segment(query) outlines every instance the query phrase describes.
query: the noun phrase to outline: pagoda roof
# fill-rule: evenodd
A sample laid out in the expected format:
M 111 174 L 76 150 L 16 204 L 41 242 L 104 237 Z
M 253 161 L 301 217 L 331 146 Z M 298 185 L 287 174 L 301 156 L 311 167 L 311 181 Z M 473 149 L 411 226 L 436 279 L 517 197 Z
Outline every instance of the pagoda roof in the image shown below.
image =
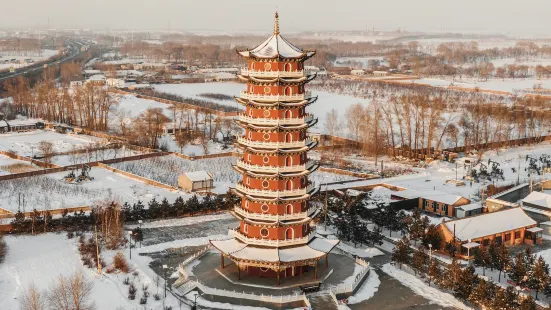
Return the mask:
M 275 17 L 274 31 L 272 35 L 262 43 L 256 47 L 250 50 L 238 51 L 239 54 L 244 57 L 252 57 L 262 59 L 272 59 L 276 58 L 297 59 L 307 57 L 312 57 L 315 53 L 315 51 L 306 51 L 297 47 L 280 35 L 279 30 L 279 19 L 277 11 Z

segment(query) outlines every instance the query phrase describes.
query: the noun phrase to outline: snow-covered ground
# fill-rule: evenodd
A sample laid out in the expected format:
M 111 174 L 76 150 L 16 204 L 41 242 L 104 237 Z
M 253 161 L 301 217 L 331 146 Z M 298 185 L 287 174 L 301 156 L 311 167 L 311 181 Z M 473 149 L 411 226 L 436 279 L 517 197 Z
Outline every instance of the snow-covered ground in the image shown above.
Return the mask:
M 138 117 L 141 113 L 150 108 L 160 108 L 164 110 L 164 114 L 168 117 L 172 116 L 169 110 L 170 105 L 156 101 L 146 99 L 138 98 L 134 95 L 114 95 L 118 100 L 117 110 L 124 110 L 129 112 L 129 115 L 126 116 L 132 118 Z M 112 115 L 111 117 L 117 117 Z
M 22 165 L 28 165 L 30 171 L 36 169 L 36 167 L 34 168 L 27 162 L 15 159 L 2 155 L 0 155 L 0 175 L 12 174 L 11 173 L 7 168 L 9 168 L 7 166 L 24 164 Z
M 0 52 L 0 70 L 8 69 L 14 67 L 15 69 L 22 68 L 47 59 L 57 54 L 60 51 L 48 49 L 42 49 L 42 55 L 38 55 L 37 53 L 30 53 L 31 56 L 19 56 L 11 55 L 10 52 Z M 11 60 L 16 59 L 18 63 L 17 64 L 7 63 L 2 63 L 6 60 Z M 20 63 L 26 59 L 31 59 L 35 62 L 31 63 Z
M 424 281 L 409 273 L 399 269 L 389 263 L 383 265 L 381 270 L 411 289 L 417 294 L 426 298 L 443 307 L 451 307 L 461 309 L 471 309 L 463 304 L 449 293 L 445 293 L 433 287 L 428 286 Z M 405 265 L 403 268 L 407 268 Z
M 348 304 L 354 304 L 359 303 L 373 297 L 375 293 L 376 293 L 381 282 L 379 279 L 378 275 L 373 268 L 372 268 L 368 277 L 362 285 L 360 289 L 356 293 L 356 294 L 348 298 Z
M 62 155 L 54 156 L 50 159 L 52 163 L 60 166 L 65 166 L 98 161 L 111 159 L 132 156 L 136 155 L 143 154 L 143 152 L 132 150 L 124 147 L 116 149 L 109 149 L 71 155 Z
M 166 148 L 170 152 L 176 152 L 181 153 L 188 156 L 198 156 L 205 155 L 205 151 L 202 145 L 197 141 L 190 143 L 186 144 L 182 150 L 175 140 L 174 136 L 170 135 L 163 135 L 159 140 L 159 145 Z M 225 149 L 222 143 L 212 141 L 208 141 L 207 148 L 207 154 L 217 154 L 222 153 L 231 152 L 235 150 L 234 146 L 230 143 Z
M 523 65 L 532 66 L 534 67 L 538 65 L 546 66 L 551 65 L 551 59 L 533 58 L 526 59 L 522 58 L 518 59 L 516 58 L 500 58 L 498 59 L 493 59 L 490 61 L 494 66 L 495 67 L 501 67 L 505 65 L 515 64 L 518 65 Z
M 140 273 L 139 278 L 124 274 L 107 274 L 97 275 L 94 269 L 88 269 L 81 264 L 77 248 L 77 239 L 67 239 L 64 234 L 51 233 L 35 236 L 8 236 L 4 238 L 8 246 L 8 253 L 5 261 L 0 267 L 0 309 L 7 310 L 15 310 L 20 309 L 18 299 L 30 284 L 34 284 L 42 292 L 48 291 L 58 276 L 69 276 L 79 271 L 94 284 L 91 294 L 91 299 L 96 303 L 97 309 L 117 309 L 121 307 L 125 309 L 139 309 L 139 299 L 141 292 L 141 283 L 149 283 L 152 291 L 154 286 L 151 276 L 142 273 L 140 267 L 149 269 L 146 264 L 134 267 Z M 138 289 L 137 300 L 130 301 L 127 297 L 127 286 L 122 284 L 122 280 L 127 277 L 131 277 Z M 150 296 L 147 305 L 148 309 L 161 309 L 161 301 L 156 301 Z M 171 295 L 165 302 L 177 309 L 177 303 Z M 112 259 L 107 258 L 115 253 L 105 253 L 104 258 L 107 264 L 112 264 Z M 148 257 L 140 257 L 140 259 L 146 261 Z
M 155 91 L 163 92 L 181 96 L 218 103 L 219 104 L 242 109 L 242 106 L 232 99 L 233 100 L 223 100 L 210 98 L 206 98 L 199 95 L 206 93 L 215 93 L 224 94 L 232 97 L 239 95 L 239 92 L 245 89 L 245 85 L 243 84 L 227 82 L 221 83 L 194 83 L 172 84 L 159 84 L 153 85 Z
M 73 147 L 83 147 L 90 144 L 105 141 L 102 139 L 90 136 L 62 134 L 53 131 L 43 130 L 37 130 L 29 132 L 19 133 L 2 134 L 0 137 L 0 150 L 8 151 L 12 151 L 20 155 L 29 157 L 35 154 L 40 154 L 38 147 L 39 143 L 43 141 L 53 142 L 53 152 L 64 152 L 71 151 Z
M 365 57 L 337 57 L 333 64 L 337 67 L 350 67 L 351 62 L 352 63 L 360 63 L 361 67 L 356 69 L 362 69 L 369 68 L 369 61 L 374 60 L 379 61 L 379 65 L 383 66 L 387 66 L 389 65 L 388 61 L 384 61 L 384 56 L 367 56 Z
M 486 81 L 471 80 L 456 80 L 436 78 L 420 78 L 422 79 L 410 80 L 401 80 L 397 82 L 403 83 L 426 84 L 437 87 L 445 87 L 452 86 L 468 88 L 478 88 L 482 90 L 503 91 L 513 93 L 516 91 L 525 90 L 532 90 L 536 85 L 544 88 L 551 89 L 551 79 L 522 78 L 514 79 L 490 79 Z

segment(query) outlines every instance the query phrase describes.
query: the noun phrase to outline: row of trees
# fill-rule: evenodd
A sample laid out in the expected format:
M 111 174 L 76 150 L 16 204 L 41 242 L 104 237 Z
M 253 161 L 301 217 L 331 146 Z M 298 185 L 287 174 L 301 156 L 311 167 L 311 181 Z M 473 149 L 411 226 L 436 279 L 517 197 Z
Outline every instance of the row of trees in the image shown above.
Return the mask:
M 455 297 L 464 302 L 469 302 L 479 307 L 487 309 L 507 309 L 536 310 L 536 301 L 529 295 L 521 295 L 511 286 L 504 288 L 493 282 L 479 277 L 475 272 L 475 268 L 471 265 L 463 268 L 458 261 L 454 259 L 451 264 L 445 264 L 443 268 L 436 259 L 430 260 L 430 256 L 426 254 L 423 248 L 417 251 L 412 250 L 408 239 L 405 237 L 398 242 L 392 256 L 392 260 L 401 267 L 405 264 L 410 265 L 416 275 L 426 281 L 429 286 L 433 283 L 442 290 L 452 293 Z

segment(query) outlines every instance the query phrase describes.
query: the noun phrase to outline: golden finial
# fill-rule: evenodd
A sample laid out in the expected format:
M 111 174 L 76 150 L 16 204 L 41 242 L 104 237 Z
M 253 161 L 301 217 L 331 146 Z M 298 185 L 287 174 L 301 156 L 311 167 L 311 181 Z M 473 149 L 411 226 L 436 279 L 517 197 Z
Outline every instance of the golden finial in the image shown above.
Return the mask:
M 279 35 L 279 18 L 278 13 L 276 10 L 275 16 L 274 33 L 275 36 Z

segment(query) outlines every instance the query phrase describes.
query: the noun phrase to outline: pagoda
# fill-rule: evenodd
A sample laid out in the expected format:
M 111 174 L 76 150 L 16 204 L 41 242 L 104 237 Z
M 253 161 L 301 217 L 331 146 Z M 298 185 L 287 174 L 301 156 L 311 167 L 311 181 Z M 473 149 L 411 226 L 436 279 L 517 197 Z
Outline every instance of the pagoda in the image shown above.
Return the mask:
M 316 234 L 312 221 L 322 211 L 308 201 L 320 188 L 308 181 L 308 176 L 319 167 L 318 163 L 308 159 L 308 152 L 318 144 L 307 137 L 307 130 L 318 122 L 316 118 L 306 112 L 306 107 L 318 100 L 304 86 L 316 77 L 305 70 L 304 62 L 315 55 L 315 51 L 299 49 L 280 35 L 278 15 L 276 11 L 273 35 L 254 49 L 237 51 L 239 55 L 247 59 L 247 68 L 242 68 L 239 79 L 248 85 L 235 100 L 246 108 L 236 121 L 245 131 L 244 136 L 238 138 L 236 144 L 242 151 L 242 155 L 233 168 L 242 175 L 242 179 L 233 190 L 241 199 L 241 203 L 235 206 L 232 213 L 241 220 L 239 227 L 230 230 L 231 240 L 210 240 L 211 244 L 221 252 L 221 267 L 224 268 L 224 257 L 229 259 L 237 265 L 238 279 L 245 273 L 249 276 L 277 278 L 278 286 L 281 278 L 301 276 L 305 273 L 313 274 L 313 278 L 317 280 L 318 262 L 324 258 L 327 267 L 329 253 L 339 242 Z

